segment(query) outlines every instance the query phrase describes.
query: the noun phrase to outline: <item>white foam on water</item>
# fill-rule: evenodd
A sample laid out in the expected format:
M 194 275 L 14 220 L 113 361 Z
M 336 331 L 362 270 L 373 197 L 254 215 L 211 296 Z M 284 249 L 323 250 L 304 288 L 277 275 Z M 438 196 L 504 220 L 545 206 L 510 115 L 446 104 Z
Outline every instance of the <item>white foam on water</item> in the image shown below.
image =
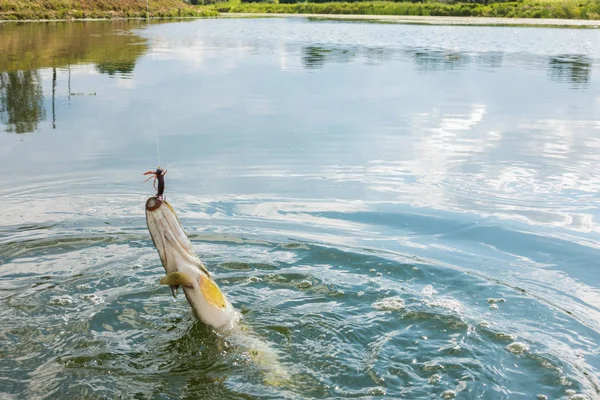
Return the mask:
M 434 374 L 429 377 L 429 383 L 433 385 L 439 383 L 441 379 L 441 376 L 438 374 Z
M 49 302 L 50 305 L 56 305 L 63 306 L 73 304 L 74 300 L 71 296 L 67 295 L 62 296 L 58 297 L 53 297 Z
M 508 340 L 515 341 L 516 339 L 516 335 L 512 334 L 509 334 L 501 332 L 497 332 L 495 335 L 496 338 L 500 340 Z
M 303 281 L 298 282 L 296 286 L 300 289 L 307 289 L 311 287 L 312 287 L 312 283 L 310 281 L 306 280 L 301 280 Z
M 438 293 L 438 291 L 434 289 L 432 285 L 427 285 L 421 290 L 421 294 L 425 296 L 430 297 Z
M 506 349 L 512 353 L 517 354 L 525 353 L 529 350 L 529 346 L 526 344 L 522 342 L 514 342 L 505 347 L 507 348 Z
M 569 397 L 569 400 L 590 400 L 590 399 L 587 395 L 583 394 L 574 394 Z
M 441 298 L 443 299 L 439 299 L 428 302 L 427 305 L 430 307 L 437 307 L 446 309 L 457 312 L 461 310 L 462 306 L 460 302 L 454 299 L 448 298 Z
M 395 311 L 403 309 L 405 306 L 404 302 L 398 295 L 393 297 L 386 298 L 372 304 L 373 308 L 380 311 Z
M 101 296 L 94 294 L 87 294 L 82 296 L 83 299 L 89 301 L 94 304 L 97 305 L 102 304 L 105 302 L 102 296 Z

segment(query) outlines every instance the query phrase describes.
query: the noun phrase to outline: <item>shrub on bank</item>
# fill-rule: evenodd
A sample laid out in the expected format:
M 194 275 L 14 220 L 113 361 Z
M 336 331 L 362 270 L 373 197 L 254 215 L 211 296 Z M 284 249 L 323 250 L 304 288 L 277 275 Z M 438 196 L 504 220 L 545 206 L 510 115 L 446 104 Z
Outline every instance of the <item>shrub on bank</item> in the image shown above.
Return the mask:
M 225 3 L 215 5 L 213 9 L 220 12 L 247 13 L 284 13 L 307 14 L 337 14 L 362 15 L 453 16 L 523 18 L 553 18 L 576 19 L 600 19 L 600 0 L 569 0 L 555 1 L 533 0 L 482 3 L 484 1 L 447 3 L 440 2 L 386 1 L 364 1 L 356 0 L 320 2 L 324 0 L 311 0 L 299 2 L 295 0 L 279 0 L 279 3 L 249 2 L 253 0 L 243 0 L 242 4 Z
M 0 0 L 0 20 L 49 19 L 110 18 L 146 17 L 148 15 L 152 17 L 207 16 L 218 16 L 216 11 L 190 5 L 180 0 L 150 0 L 149 5 L 149 10 L 146 9 L 146 2 L 139 0 L 30 0 L 26 1 L 20 0 Z

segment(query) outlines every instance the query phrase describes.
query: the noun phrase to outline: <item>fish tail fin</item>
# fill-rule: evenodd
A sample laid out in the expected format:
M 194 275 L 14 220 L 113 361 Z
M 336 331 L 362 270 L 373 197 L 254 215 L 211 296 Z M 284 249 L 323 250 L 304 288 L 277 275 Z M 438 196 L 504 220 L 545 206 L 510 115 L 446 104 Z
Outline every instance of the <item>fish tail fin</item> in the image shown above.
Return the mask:
M 271 386 L 281 387 L 289 385 L 291 381 L 291 376 L 287 369 L 280 361 L 277 351 L 268 344 L 249 332 L 244 332 L 246 333 L 243 344 L 246 348 L 250 359 L 258 368 L 262 370 L 264 383 Z

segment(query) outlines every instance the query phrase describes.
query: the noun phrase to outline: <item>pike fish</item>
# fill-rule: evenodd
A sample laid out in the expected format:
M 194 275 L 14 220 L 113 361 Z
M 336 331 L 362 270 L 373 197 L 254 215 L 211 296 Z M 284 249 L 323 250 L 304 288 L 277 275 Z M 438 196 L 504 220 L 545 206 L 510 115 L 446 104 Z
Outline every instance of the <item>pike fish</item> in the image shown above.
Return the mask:
M 158 181 L 157 194 L 147 199 L 145 209 L 147 226 L 166 273 L 159 283 L 169 285 L 174 298 L 181 287 L 196 317 L 219 333 L 225 334 L 235 346 L 247 349 L 249 358 L 264 371 L 265 383 L 280 386 L 289 380 L 289 375 L 279 362 L 276 351 L 251 332 L 247 327 L 240 324 L 240 314 L 235 310 L 196 253 L 173 208 L 163 197 L 165 171 L 159 168 L 155 171 L 148 171 L 146 175 L 153 175 L 148 179 L 155 178 L 155 189 Z
M 153 196 L 148 199 L 145 206 L 147 226 L 167 275 L 160 280 L 161 284 L 170 286 L 175 298 L 178 288 L 182 289 L 196 317 L 206 324 L 214 328 L 218 331 L 227 331 L 234 327 L 239 319 L 239 314 L 232 306 L 194 250 L 172 206 L 160 196 Z

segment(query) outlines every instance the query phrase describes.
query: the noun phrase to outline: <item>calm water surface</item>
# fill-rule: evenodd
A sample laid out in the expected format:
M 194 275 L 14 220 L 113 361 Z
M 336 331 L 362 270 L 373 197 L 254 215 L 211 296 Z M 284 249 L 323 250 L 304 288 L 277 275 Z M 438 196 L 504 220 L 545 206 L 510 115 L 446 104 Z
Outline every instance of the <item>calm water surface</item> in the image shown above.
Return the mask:
M 421 26 L 278 19 L 235 20 L 227 19 L 147 24 L 134 22 L 0 24 L 0 338 L 0 397 L 4 399 L 122 398 L 411 398 L 517 399 L 600 397 L 600 211 L 598 206 L 600 181 L 600 34 L 597 30 Z M 183 296 L 174 301 L 159 281 L 164 272 L 145 226 L 144 200 L 154 192 L 141 175 L 158 164 L 167 169 L 167 193 L 199 253 L 251 330 L 277 351 L 292 380 L 276 388 L 265 383 L 264 373 L 245 353 L 194 320 Z

